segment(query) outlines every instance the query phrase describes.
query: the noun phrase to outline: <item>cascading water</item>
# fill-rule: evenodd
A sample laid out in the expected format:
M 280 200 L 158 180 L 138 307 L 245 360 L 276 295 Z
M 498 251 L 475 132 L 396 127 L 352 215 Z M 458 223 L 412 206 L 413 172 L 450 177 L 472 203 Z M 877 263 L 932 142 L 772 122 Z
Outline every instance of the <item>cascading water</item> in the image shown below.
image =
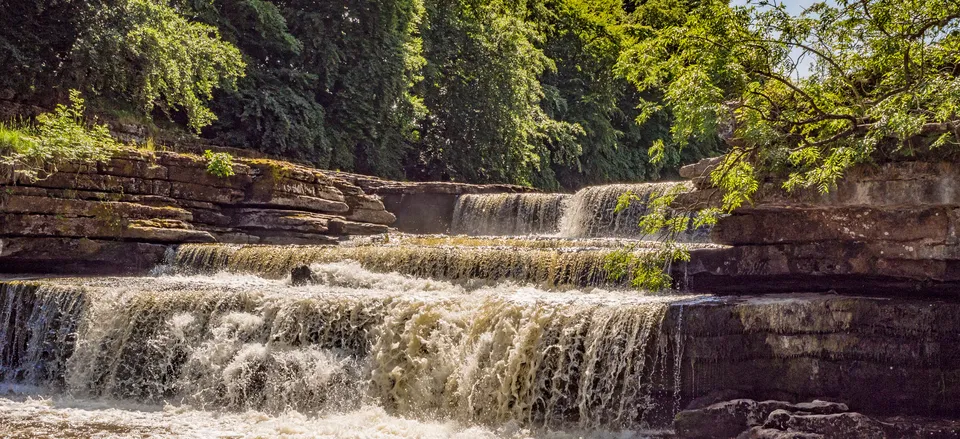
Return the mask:
M 329 416 L 338 413 L 384 410 L 392 416 L 453 420 L 494 426 L 515 423 L 534 428 L 592 431 L 634 429 L 662 425 L 673 411 L 673 373 L 667 372 L 672 342 L 664 334 L 662 323 L 669 304 L 682 298 L 600 290 L 553 292 L 502 282 L 494 286 L 473 287 L 400 275 L 369 272 L 353 261 L 312 265 L 320 284 L 292 288 L 287 281 L 232 274 L 1 283 L 0 343 L 4 370 L 19 371 L 3 377 L 6 382 L 62 386 L 76 398 L 124 399 L 145 403 L 173 402 L 207 410 L 221 408 Z M 15 405 L 11 413 L 35 408 Z
M 636 237 L 642 236 L 638 225 L 642 216 L 648 212 L 646 201 L 652 196 L 660 195 L 680 183 L 645 183 L 641 184 L 624 184 L 597 186 L 585 188 L 573 195 L 560 221 L 560 236 L 571 237 L 619 236 Z M 629 191 L 641 199 L 633 202 L 622 212 L 615 212 L 619 197 Z
M 623 185 L 586 189 L 574 195 L 481 195 L 460 197 L 454 227 L 458 232 L 502 237 L 389 234 L 334 246 L 181 245 L 151 277 L 0 281 L 0 396 L 0 437 L 50 438 L 57 437 L 388 437 L 487 438 L 648 437 L 667 424 L 680 406 L 682 344 L 671 306 L 684 296 L 648 295 L 627 289 L 626 279 L 612 279 L 605 264 L 612 251 L 649 252 L 657 243 L 638 241 L 630 232 L 647 207 L 639 202 L 626 213 L 611 214 L 617 197 L 628 189 L 644 198 L 667 185 Z M 310 268 L 309 285 L 292 286 L 291 270 L 304 265 Z
M 641 218 L 648 213 L 647 200 L 673 188 L 679 184 L 687 186 L 687 183 L 658 183 L 619 184 L 598 186 L 584 188 L 572 195 L 556 194 L 492 194 L 464 195 L 459 198 L 455 208 L 451 232 L 469 235 L 556 235 L 569 238 L 615 237 L 638 238 L 644 237 L 638 225 Z M 628 192 L 640 197 L 622 212 L 614 212 L 620 196 Z M 705 231 L 693 231 L 680 237 L 683 242 L 705 242 Z
M 467 194 L 459 197 L 455 207 L 451 232 L 456 234 L 479 235 L 527 235 L 554 234 L 558 232 L 559 222 L 565 202 L 571 196 L 563 194 Z

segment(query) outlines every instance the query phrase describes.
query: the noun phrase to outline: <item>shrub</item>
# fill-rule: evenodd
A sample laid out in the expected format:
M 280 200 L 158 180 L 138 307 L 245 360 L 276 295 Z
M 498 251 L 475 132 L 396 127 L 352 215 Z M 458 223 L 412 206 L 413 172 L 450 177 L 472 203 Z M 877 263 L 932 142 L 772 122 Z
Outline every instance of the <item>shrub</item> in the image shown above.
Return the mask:
M 231 154 L 222 152 L 215 153 L 210 150 L 205 150 L 203 158 L 207 160 L 207 171 L 211 174 L 223 178 L 229 177 L 235 175 L 233 168 L 233 158 Z
M 113 138 L 105 125 L 97 124 L 87 125 L 83 115 L 85 108 L 84 101 L 77 90 L 70 90 L 70 105 L 59 104 L 53 112 L 40 114 L 33 125 L 22 123 L 17 126 L 0 126 L 0 163 L 12 165 L 16 173 L 31 179 L 41 179 L 57 171 L 58 166 L 67 163 L 94 163 L 108 160 L 116 150 L 123 145 Z

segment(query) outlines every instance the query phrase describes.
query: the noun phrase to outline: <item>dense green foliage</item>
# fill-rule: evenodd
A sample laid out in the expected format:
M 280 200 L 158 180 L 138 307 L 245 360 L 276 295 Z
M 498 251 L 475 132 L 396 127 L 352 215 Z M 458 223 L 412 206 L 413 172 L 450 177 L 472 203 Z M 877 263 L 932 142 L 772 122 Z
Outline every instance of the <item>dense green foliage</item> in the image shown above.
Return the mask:
M 640 98 L 659 101 L 660 90 L 638 91 L 617 68 L 626 50 L 636 43 L 636 30 L 656 16 L 623 1 L 551 0 L 507 1 L 441 0 L 329 1 L 283 0 L 76 0 L 52 3 L 37 0 L 0 0 L 2 9 L 24 11 L 23 15 L 0 17 L 0 90 L 13 90 L 20 101 L 50 105 L 64 100 L 67 88 L 81 89 L 101 114 L 136 113 L 141 119 L 172 120 L 210 139 L 324 167 L 398 178 L 520 183 L 552 188 L 659 177 L 662 170 L 716 151 L 717 139 L 704 136 L 688 149 L 668 148 L 663 161 L 651 164 L 646 151 L 659 138 L 671 144 L 669 112 L 638 123 Z M 671 12 L 679 16 L 691 6 L 675 3 Z
M 216 29 L 184 18 L 176 8 L 164 1 L 146 0 L 38 1 L 0 0 L 0 10 L 19 12 L 2 14 L 0 18 L 0 64 L 4 73 L 0 76 L 0 89 L 9 89 L 31 102 L 64 101 L 67 90 L 78 89 L 86 95 L 135 107 L 145 114 L 155 110 L 168 113 L 183 112 L 188 126 L 196 130 L 207 125 L 216 118 L 207 106 L 214 87 L 229 86 L 242 74 L 244 67 L 239 50 L 221 40 Z
M 78 91 L 70 90 L 70 105 L 57 105 L 53 112 L 39 114 L 34 125 L 21 124 L 17 126 L 0 125 L 0 163 L 12 166 L 15 174 L 31 179 L 39 179 L 56 172 L 59 165 L 67 163 L 93 163 L 107 160 L 121 145 L 111 135 L 104 124 L 88 124 L 84 114 L 85 104 Z
M 763 1 L 743 7 L 731 7 L 724 1 L 708 0 L 659 29 L 653 30 L 624 53 L 620 69 L 641 90 L 662 90 L 663 102 L 644 102 L 645 116 L 667 111 L 673 116 L 672 145 L 680 148 L 691 139 L 711 137 L 721 132 L 731 149 L 709 177 L 722 196 L 714 207 L 698 213 L 696 224 L 714 224 L 719 216 L 750 202 L 765 177 L 778 176 L 785 191 L 808 189 L 827 193 L 854 164 L 909 158 L 956 159 L 960 139 L 960 4 L 953 1 L 840 0 L 813 4 L 797 17 L 788 13 L 784 4 Z M 626 256 L 609 262 L 621 268 L 629 266 L 638 282 L 662 286 L 664 277 Z M 669 209 L 659 209 L 643 221 L 644 226 L 680 232 L 691 222 L 670 216 Z M 680 260 L 687 256 L 682 252 L 671 256 Z
M 758 177 L 767 172 L 784 172 L 784 189 L 814 188 L 826 193 L 850 166 L 858 163 L 926 154 L 949 158 L 960 141 L 960 4 L 946 0 L 905 1 L 877 0 L 843 0 L 813 4 L 798 16 L 790 15 L 783 4 L 763 2 L 745 7 L 730 7 L 723 1 L 704 1 L 686 17 L 640 41 L 625 54 L 624 74 L 642 90 L 650 88 L 665 91 L 664 105 L 645 103 L 654 110 L 669 110 L 675 117 L 671 130 L 677 146 L 688 140 L 723 132 L 732 148 L 723 164 L 711 174 L 713 183 L 725 191 L 721 209 L 726 212 L 748 201 L 758 187 Z M 809 72 L 798 60 L 810 60 Z

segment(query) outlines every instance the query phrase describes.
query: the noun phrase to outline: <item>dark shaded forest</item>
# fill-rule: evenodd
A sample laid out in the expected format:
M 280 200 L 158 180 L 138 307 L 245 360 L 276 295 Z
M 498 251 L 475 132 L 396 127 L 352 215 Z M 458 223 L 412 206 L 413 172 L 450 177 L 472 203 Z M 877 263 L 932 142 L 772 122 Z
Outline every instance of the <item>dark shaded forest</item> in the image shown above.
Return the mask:
M 80 1 L 0 0 L 0 10 L 20 12 L 0 16 L 0 88 L 2 97 L 47 108 L 66 101 L 70 89 L 79 90 L 99 119 L 125 121 L 194 133 L 209 141 L 329 168 L 397 179 L 516 183 L 555 190 L 616 181 L 642 181 L 673 174 L 678 166 L 717 152 L 719 141 L 708 135 L 652 164 L 647 150 L 658 140 L 670 139 L 671 115 L 666 111 L 638 123 L 639 102 L 661 100 L 657 90 L 640 91 L 624 78 L 620 65 L 624 51 L 652 29 L 679 22 L 696 2 L 646 2 L 566 0 L 497 1 L 453 0 L 312 1 L 308 0 L 88 0 Z

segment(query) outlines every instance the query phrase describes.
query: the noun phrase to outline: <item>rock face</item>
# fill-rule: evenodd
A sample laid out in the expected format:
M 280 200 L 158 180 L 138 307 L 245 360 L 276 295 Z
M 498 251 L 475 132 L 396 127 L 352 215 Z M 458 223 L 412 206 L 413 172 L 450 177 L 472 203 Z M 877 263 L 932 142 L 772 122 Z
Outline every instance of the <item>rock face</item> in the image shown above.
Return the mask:
M 59 171 L 42 180 L 30 180 L 17 175 L 11 167 L 0 167 L 0 272 L 67 273 L 126 273 L 144 271 L 161 260 L 167 246 L 182 243 L 334 244 L 343 236 L 385 233 L 396 218 L 386 210 L 380 198 L 337 176 L 314 169 L 282 162 L 258 159 L 237 159 L 233 167 L 235 176 L 220 178 L 207 172 L 204 160 L 194 155 L 130 150 L 117 153 L 110 161 L 96 164 L 61 166 Z
M 788 194 L 779 189 L 782 181 L 775 179 L 763 182 L 751 206 L 741 208 L 719 221 L 712 233 L 713 242 L 732 246 L 725 249 L 696 250 L 691 262 L 682 268 L 691 289 L 710 292 L 803 291 L 881 292 L 885 294 L 926 292 L 948 294 L 960 285 L 960 163 L 895 162 L 878 165 L 862 165 L 850 170 L 842 182 L 826 195 L 811 190 Z M 698 190 L 678 198 L 683 207 L 702 207 L 712 204 L 719 197 L 716 189 L 710 188 L 705 176 L 716 163 L 715 159 L 684 168 L 681 174 L 693 179 Z
M 675 335 L 679 356 L 682 401 L 702 407 L 716 401 L 741 398 L 801 401 L 826 399 L 847 404 L 851 409 L 872 415 L 953 416 L 960 412 L 960 302 L 925 299 L 876 298 L 825 294 L 777 295 L 703 298 L 672 306 L 663 324 Z
M 675 418 L 674 426 L 678 439 L 840 439 L 859 438 L 863 439 L 952 438 L 960 437 L 960 422 L 940 420 L 936 421 L 920 418 L 877 419 L 849 410 L 846 405 L 816 400 L 812 402 L 794 404 L 782 401 L 758 401 L 742 399 L 718 403 L 702 408 L 682 411 Z
M 453 220 L 454 210 L 459 196 L 465 194 L 504 193 L 516 193 L 533 192 L 533 189 L 521 186 L 500 184 L 481 185 L 449 182 L 403 182 L 389 181 L 363 175 L 344 173 L 334 173 L 343 180 L 360 187 L 364 192 L 380 196 L 387 210 L 397 215 L 394 225 L 400 232 L 415 233 L 431 233 L 435 234 L 448 233 Z

